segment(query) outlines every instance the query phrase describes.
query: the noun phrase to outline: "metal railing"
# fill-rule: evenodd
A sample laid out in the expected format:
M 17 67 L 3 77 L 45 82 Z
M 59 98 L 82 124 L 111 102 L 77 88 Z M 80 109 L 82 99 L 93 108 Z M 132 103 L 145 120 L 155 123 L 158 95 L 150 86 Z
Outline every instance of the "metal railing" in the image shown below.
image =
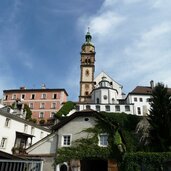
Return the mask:
M 43 171 L 43 161 L 22 160 L 0 160 L 0 171 Z

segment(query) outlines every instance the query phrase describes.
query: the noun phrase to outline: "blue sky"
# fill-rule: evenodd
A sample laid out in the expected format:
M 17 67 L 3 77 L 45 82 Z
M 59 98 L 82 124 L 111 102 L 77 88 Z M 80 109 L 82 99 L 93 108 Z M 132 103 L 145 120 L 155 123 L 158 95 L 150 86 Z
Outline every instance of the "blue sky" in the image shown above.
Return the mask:
M 161 82 L 171 87 L 171 11 L 171 0 L 95 0 L 91 1 L 79 0 L 74 0 L 70 1 L 66 0 L 0 0 L 0 72 L 0 86 L 1 98 L 3 89 L 14 89 L 23 86 L 27 88 L 40 88 L 42 83 L 46 84 L 46 88 L 65 88 L 69 95 L 68 100 L 78 100 L 80 75 L 80 54 L 81 46 L 84 42 L 87 29 L 88 26 L 93 37 L 92 40 L 96 48 L 96 63 L 95 76 L 103 70 L 116 81 L 123 85 L 123 90 L 126 94 L 131 91 L 138 85 L 148 86 L 150 81 Z

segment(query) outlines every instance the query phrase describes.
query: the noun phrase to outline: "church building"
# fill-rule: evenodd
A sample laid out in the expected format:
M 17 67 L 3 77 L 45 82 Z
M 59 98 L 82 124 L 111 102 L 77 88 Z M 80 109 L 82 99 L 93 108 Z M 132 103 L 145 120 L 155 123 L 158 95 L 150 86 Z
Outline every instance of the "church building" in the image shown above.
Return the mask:
M 95 47 L 92 41 L 92 37 L 89 30 L 85 36 L 85 41 L 81 48 L 81 53 L 80 76 L 80 90 L 79 101 L 77 104 L 77 110 L 79 111 L 83 110 L 90 109 L 98 111 L 115 112 L 120 113 L 124 112 L 130 114 L 141 115 L 145 115 L 149 113 L 150 105 L 149 103 L 153 86 L 151 81 L 150 86 L 138 86 L 126 96 L 123 92 L 123 86 L 119 83 L 114 80 L 108 75 L 104 72 L 102 72 L 94 78 L 95 66 Z

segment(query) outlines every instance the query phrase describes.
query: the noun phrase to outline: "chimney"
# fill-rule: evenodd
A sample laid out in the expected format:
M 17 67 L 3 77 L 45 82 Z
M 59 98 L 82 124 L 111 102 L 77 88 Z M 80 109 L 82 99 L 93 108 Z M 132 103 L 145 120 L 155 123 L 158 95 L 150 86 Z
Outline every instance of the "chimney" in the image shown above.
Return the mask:
M 43 89 L 46 89 L 46 85 L 44 84 L 43 83 L 41 88 Z
M 151 89 L 155 88 L 154 87 L 154 81 L 152 79 L 150 82 Z
M 19 90 L 25 90 L 26 89 L 25 86 L 23 86 L 19 88 L 21 89 Z

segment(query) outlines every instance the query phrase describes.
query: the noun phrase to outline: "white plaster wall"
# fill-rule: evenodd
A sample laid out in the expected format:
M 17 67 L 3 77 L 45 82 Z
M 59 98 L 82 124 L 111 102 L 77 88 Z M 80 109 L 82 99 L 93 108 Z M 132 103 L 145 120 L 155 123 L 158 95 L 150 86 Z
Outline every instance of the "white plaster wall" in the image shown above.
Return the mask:
M 96 87 L 98 87 L 98 83 L 102 80 L 102 77 L 105 76 L 107 81 L 112 82 L 113 86 L 111 87 L 115 89 L 118 91 L 118 99 L 122 99 L 122 85 L 121 85 L 108 76 L 106 73 L 102 72 L 93 80 L 96 82 Z
M 121 113 L 123 112 L 129 114 L 136 114 L 135 112 L 134 105 L 132 104 L 124 104 L 126 105 L 122 104 L 87 104 L 89 105 L 91 109 L 96 111 L 96 106 L 100 106 L 100 111 L 112 112 Z M 79 104 L 79 111 L 84 110 L 85 110 L 87 105 L 83 104 Z M 130 107 L 130 111 L 126 111 L 125 108 L 125 106 L 129 106 Z M 120 106 L 120 111 L 116 111 L 116 106 Z M 108 111 L 106 111 L 106 106 L 110 106 L 110 110 Z
M 54 134 L 52 134 L 46 137 L 44 140 L 40 141 L 38 142 L 40 143 L 35 144 L 31 147 L 28 150 L 27 148 L 27 153 L 32 154 L 54 154 L 56 153 L 57 145 L 57 136 L 54 132 Z
M 96 124 L 95 123 L 94 117 L 87 117 L 88 118 L 90 119 L 87 121 L 84 120 L 86 117 L 78 117 L 74 119 L 67 124 L 63 126 L 63 127 L 58 130 L 58 146 L 59 148 L 62 147 L 62 136 L 65 135 L 71 135 L 72 139 L 72 142 L 80 138 L 86 137 L 89 135 L 86 133 L 81 131 L 87 128 L 92 127 Z M 72 143 L 71 144 L 72 146 Z
M 31 128 L 32 126 L 28 124 L 28 127 L 27 132 L 24 132 L 24 127 L 25 123 L 17 121 L 17 120 L 12 119 L 11 118 L 9 127 L 6 127 L 5 125 L 6 117 L 2 115 L 0 115 L 0 144 L 1 142 L 2 137 L 7 138 L 6 148 L 0 148 L 0 150 L 5 152 L 10 153 L 12 154 L 11 150 L 14 146 L 15 141 L 16 137 L 16 132 L 20 132 L 30 134 L 31 136 Z M 38 141 L 42 138 L 48 135 L 49 133 L 49 132 L 42 129 L 42 130 L 38 128 L 34 127 L 34 136 L 32 140 L 32 143 L 36 143 Z
M 138 112 L 138 107 L 140 107 L 141 111 L 141 115 L 145 115 L 147 111 L 147 114 L 149 114 L 150 106 L 151 108 L 150 104 L 147 99 L 148 99 L 152 96 L 148 95 L 128 95 L 128 100 L 129 102 L 134 104 L 135 112 L 138 116 L 139 115 Z M 134 100 L 134 98 L 137 98 L 137 101 Z M 140 98 L 142 98 L 142 102 L 141 103 Z

